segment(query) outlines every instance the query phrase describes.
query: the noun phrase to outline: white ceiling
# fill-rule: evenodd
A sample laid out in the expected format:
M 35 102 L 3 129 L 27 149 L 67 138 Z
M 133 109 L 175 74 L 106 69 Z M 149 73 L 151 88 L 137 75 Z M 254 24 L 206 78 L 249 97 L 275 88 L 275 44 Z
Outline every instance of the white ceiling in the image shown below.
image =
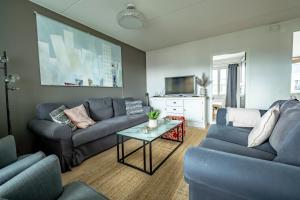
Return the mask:
M 286 20 L 300 17 L 300 0 L 31 0 L 31 1 L 99 31 L 142 50 L 147 51 L 166 47 L 181 43 L 205 38 L 263 25 L 275 23 Z M 147 24 L 143 29 L 137 30 L 127 30 L 119 26 L 116 19 L 117 13 L 125 8 L 128 3 L 134 3 L 139 11 L 143 12 L 147 20 Z

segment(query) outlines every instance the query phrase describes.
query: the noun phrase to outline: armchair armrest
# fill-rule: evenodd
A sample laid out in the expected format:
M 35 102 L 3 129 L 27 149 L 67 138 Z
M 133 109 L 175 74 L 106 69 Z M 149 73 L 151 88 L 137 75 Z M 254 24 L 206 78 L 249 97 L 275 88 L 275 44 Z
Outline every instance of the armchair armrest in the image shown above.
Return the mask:
M 0 139 L 0 168 L 4 167 L 16 161 L 17 159 L 16 147 L 15 140 L 13 136 L 9 135 L 9 136 L 4 137 Z
M 184 174 L 185 178 L 188 183 L 203 185 L 233 194 L 248 199 L 296 199 L 300 197 L 300 192 L 299 188 L 300 182 L 300 167 L 293 166 L 270 161 L 263 160 L 237 155 L 213 150 L 202 148 L 191 148 L 186 152 L 184 163 Z
M 39 135 L 47 138 L 50 139 L 58 140 L 59 139 L 70 139 L 72 136 L 72 129 L 67 125 L 65 125 L 57 123 L 47 120 L 40 120 L 34 119 L 29 122 L 28 126 L 30 130 Z
M 51 155 L 40 161 L 24 171 L 10 180 L 4 184 L 0 186 L 0 198 L 19 200 L 25 199 L 28 200 L 53 199 L 57 199 L 63 191 L 62 182 L 61 180 L 60 169 L 57 157 L 53 155 Z
M 1 169 L 0 170 L 0 185 L 1 185 L 31 166 L 41 160 L 45 157 L 45 154 L 42 152 L 37 152 L 37 153 L 30 155 L 11 164 Z

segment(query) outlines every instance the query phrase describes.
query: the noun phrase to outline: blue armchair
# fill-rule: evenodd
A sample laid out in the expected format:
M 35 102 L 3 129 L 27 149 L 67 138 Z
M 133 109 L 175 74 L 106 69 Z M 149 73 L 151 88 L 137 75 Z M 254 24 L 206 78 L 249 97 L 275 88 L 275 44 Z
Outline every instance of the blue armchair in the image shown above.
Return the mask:
M 15 176 L 31 166 L 41 160 L 45 157 L 44 153 L 40 152 L 38 152 L 34 154 L 17 157 L 15 141 L 13 136 L 7 136 L 5 137 L 0 139 L 0 185 L 4 184 L 6 182 Z
M 67 185 L 63 187 L 62 184 L 60 167 L 58 158 L 54 155 L 50 155 L 36 163 L 8 181 L 0 186 L 0 198 L 4 199 L 13 200 L 42 200 L 40 199 L 47 200 L 106 200 L 106 197 L 98 193 L 91 188 L 87 185 L 83 183 L 79 182 L 74 182 Z
M 13 136 L 7 136 L 0 139 L 0 199 L 15 200 L 53 200 L 57 199 L 62 200 L 106 200 L 107 198 L 95 191 L 86 184 L 79 182 L 74 182 L 63 187 L 62 184 L 60 167 L 58 159 L 56 156 L 52 155 L 45 158 L 44 153 L 38 152 L 34 154 L 17 157 L 15 141 Z

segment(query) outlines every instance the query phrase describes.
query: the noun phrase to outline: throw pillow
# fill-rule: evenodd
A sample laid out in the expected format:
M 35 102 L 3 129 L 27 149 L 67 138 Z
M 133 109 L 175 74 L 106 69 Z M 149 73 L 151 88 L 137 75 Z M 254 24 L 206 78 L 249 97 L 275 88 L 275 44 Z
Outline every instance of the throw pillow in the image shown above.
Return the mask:
M 275 105 L 275 106 L 269 109 L 263 116 L 250 133 L 248 137 L 248 147 L 253 147 L 258 146 L 264 143 L 270 136 L 271 135 L 277 121 L 279 117 L 280 112 L 279 107 L 279 105 Z
M 129 115 L 140 114 L 144 113 L 142 105 L 142 101 L 141 100 L 138 100 L 134 101 L 125 101 L 126 109 L 126 114 Z
M 68 125 L 70 128 L 71 126 L 72 131 L 76 130 L 76 127 L 67 116 L 64 112 L 67 108 L 63 105 L 58 108 L 50 112 L 49 114 L 52 120 L 53 121 L 57 123 Z
M 95 121 L 94 121 L 89 117 L 85 108 L 83 105 L 82 105 L 69 109 L 64 110 L 65 113 L 75 125 L 79 128 L 87 128 L 87 127 L 95 124 Z
M 235 108 L 227 108 L 227 113 L 226 118 L 227 124 L 233 123 L 232 124 L 232 126 L 237 127 L 243 127 L 247 128 L 251 127 L 255 127 L 261 118 L 261 114 L 260 114 L 259 110 L 255 109 Z

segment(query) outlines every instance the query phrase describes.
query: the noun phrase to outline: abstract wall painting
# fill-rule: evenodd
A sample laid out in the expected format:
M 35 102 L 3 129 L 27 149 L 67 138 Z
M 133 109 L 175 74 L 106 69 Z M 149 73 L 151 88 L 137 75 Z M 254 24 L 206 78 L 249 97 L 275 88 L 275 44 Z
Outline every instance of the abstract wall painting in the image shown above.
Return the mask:
M 121 47 L 112 43 L 99 38 L 92 35 L 44 16 L 36 14 L 38 41 L 38 46 L 40 69 L 41 85 L 62 86 L 81 86 L 104 87 L 123 87 L 122 74 L 122 66 Z

